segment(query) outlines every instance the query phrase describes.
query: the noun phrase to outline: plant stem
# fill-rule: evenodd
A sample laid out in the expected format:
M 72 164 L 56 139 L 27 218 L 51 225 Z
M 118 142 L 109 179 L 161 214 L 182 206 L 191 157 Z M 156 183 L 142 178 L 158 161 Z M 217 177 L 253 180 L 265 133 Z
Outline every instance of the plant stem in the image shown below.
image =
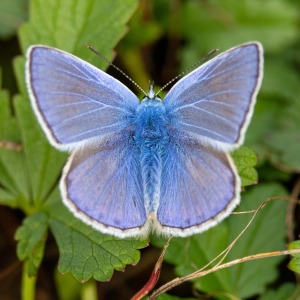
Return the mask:
M 28 261 L 25 261 L 23 265 L 22 279 L 21 286 L 21 299 L 24 300 L 34 300 L 35 298 L 35 293 L 36 281 L 37 277 L 35 276 L 28 276 Z
M 92 279 L 90 280 L 82 286 L 81 293 L 81 300 L 96 300 L 98 299 L 97 294 L 97 288 L 95 280 Z

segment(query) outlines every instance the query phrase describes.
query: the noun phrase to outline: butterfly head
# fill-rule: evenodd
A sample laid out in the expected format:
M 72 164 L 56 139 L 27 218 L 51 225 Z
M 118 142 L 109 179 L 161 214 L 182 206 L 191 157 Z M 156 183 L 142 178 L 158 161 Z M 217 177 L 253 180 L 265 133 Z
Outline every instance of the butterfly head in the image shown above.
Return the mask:
M 150 83 L 149 90 L 146 96 L 142 99 L 142 104 L 143 102 L 146 106 L 147 104 L 150 105 L 161 104 L 162 101 L 160 97 L 155 92 L 153 87 L 153 83 Z

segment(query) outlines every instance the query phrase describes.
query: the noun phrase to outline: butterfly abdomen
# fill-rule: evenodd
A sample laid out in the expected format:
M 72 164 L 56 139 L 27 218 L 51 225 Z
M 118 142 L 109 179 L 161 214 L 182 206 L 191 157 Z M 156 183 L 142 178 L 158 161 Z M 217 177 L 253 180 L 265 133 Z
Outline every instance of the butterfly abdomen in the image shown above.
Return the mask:
M 137 111 L 137 120 L 135 138 L 137 144 L 140 150 L 140 161 L 144 192 L 144 202 L 147 213 L 156 213 L 158 207 L 160 195 L 160 189 L 162 166 L 162 155 L 168 136 L 166 129 L 166 125 L 167 121 L 164 107 L 160 99 L 148 99 L 141 103 L 141 104 Z

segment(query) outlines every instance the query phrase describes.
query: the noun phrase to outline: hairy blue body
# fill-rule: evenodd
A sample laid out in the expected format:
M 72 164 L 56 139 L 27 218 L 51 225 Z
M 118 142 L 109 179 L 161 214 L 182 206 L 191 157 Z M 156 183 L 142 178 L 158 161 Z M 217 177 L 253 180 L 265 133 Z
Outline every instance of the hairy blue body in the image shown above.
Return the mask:
M 141 173 L 145 198 L 144 202 L 146 210 L 149 213 L 156 212 L 159 204 L 162 166 L 162 156 L 165 150 L 169 137 L 167 130 L 167 126 L 169 122 L 166 113 L 165 108 L 160 98 L 157 97 L 151 98 L 146 97 L 138 107 L 136 114 L 136 129 L 134 135 L 135 142 L 138 147 L 140 156 Z

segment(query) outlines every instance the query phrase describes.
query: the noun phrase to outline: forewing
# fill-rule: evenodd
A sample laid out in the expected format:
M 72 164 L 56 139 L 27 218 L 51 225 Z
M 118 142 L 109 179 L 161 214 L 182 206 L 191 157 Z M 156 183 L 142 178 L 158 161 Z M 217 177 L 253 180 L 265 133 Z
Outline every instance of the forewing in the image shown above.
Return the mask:
M 197 139 L 212 145 L 223 145 L 229 149 L 241 144 L 243 141 L 245 132 L 252 116 L 254 106 L 257 94 L 261 84 L 263 59 L 262 54 L 262 46 L 258 43 L 248 43 L 229 50 L 223 53 L 204 64 L 178 82 L 170 91 L 167 95 L 164 101 L 166 108 L 169 113 L 172 120 L 173 124 L 179 131 L 183 131 L 187 134 L 196 136 Z
M 198 145 L 191 145 L 187 146 L 173 143 L 165 150 L 164 164 L 162 172 L 160 204 L 157 213 L 158 227 L 158 231 L 168 235 L 171 234 L 175 236 L 186 236 L 203 231 L 213 226 L 227 216 L 235 207 L 239 203 L 240 181 L 235 168 L 230 157 L 227 153 Z
M 111 234 L 119 237 L 123 237 L 146 234 L 147 229 L 145 224 L 146 220 L 146 214 L 143 201 L 143 190 L 140 173 L 140 166 L 137 151 L 133 143 L 130 141 L 103 146 L 95 151 L 91 150 L 80 150 L 73 153 L 64 169 L 60 187 L 64 203 L 74 214 L 84 222 L 105 233 Z
M 36 114 L 51 143 L 58 148 L 64 148 L 64 144 L 70 145 L 81 141 L 95 138 L 99 138 L 119 132 L 130 126 L 136 106 L 140 103 L 133 93 L 117 80 L 86 62 L 72 55 L 57 49 L 41 46 L 32 46 L 27 53 L 27 69 L 26 71 L 27 83 L 30 93 L 30 98 Z

